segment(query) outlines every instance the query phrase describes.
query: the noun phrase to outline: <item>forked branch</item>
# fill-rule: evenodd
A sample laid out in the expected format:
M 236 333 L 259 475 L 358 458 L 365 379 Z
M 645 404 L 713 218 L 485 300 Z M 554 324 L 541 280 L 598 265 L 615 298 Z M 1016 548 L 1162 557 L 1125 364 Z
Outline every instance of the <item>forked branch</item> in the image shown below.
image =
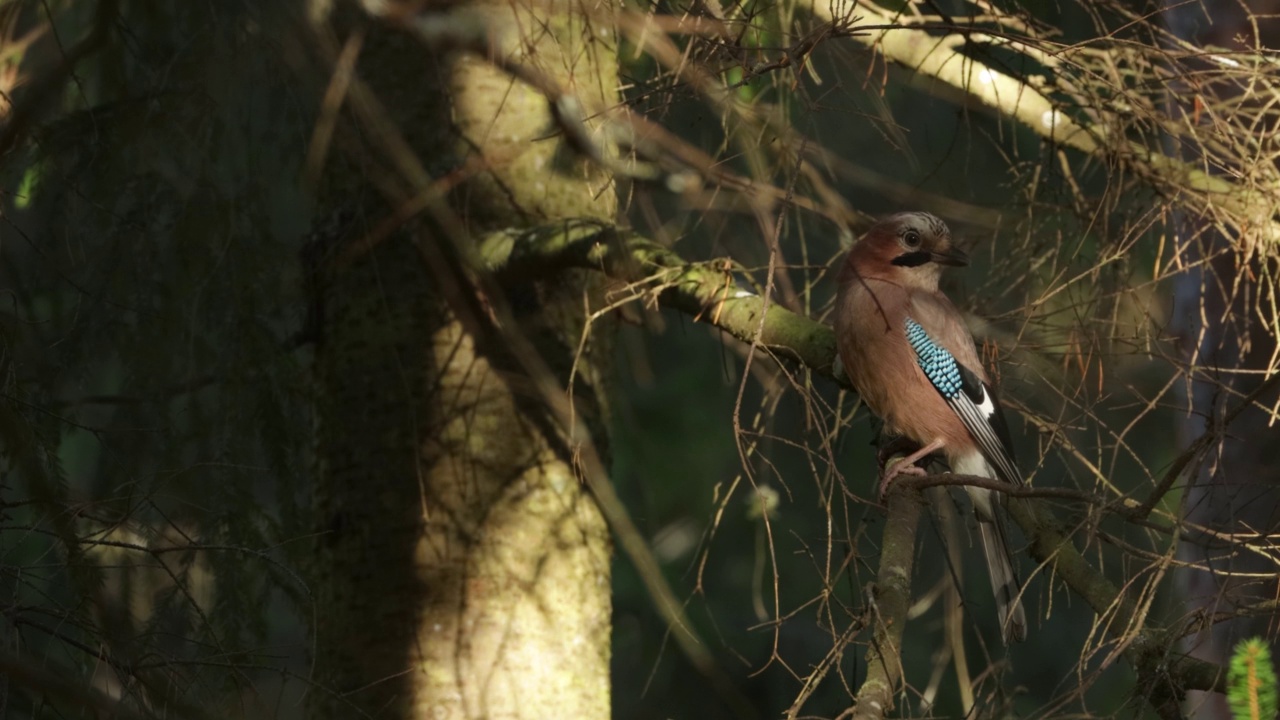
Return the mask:
M 791 312 L 772 302 L 767 307 L 760 296 L 739 286 L 732 260 L 687 263 L 676 253 L 638 235 L 600 223 L 582 221 L 491 235 L 480 240 L 478 263 L 481 269 L 495 274 L 541 272 L 570 267 L 597 269 L 628 285 L 637 297 L 649 298 L 768 350 L 774 357 L 786 359 L 848 387 L 846 380 L 835 376 L 836 352 L 834 333 L 829 326 Z M 1148 691 L 1148 700 L 1162 715 L 1175 714 L 1186 690 L 1222 691 L 1226 673 L 1219 666 L 1173 651 L 1177 632 L 1147 625 L 1138 605 L 1084 558 L 1043 501 L 1033 497 L 1019 497 L 1009 503 L 1011 514 L 1030 541 L 1030 553 L 1102 617 L 1116 651 L 1131 662 Z M 901 678 L 890 669 L 897 659 L 884 654 L 878 656 L 880 680 L 892 684 Z M 885 563 L 902 563 L 891 550 L 904 544 L 896 537 L 885 537 Z M 894 620 L 893 606 L 880 603 L 880 621 L 898 622 L 893 632 L 900 633 L 902 620 Z M 891 650 L 892 633 L 878 638 L 878 654 Z M 876 695 L 881 706 L 892 696 L 892 688 L 887 696 Z M 938 478 L 925 478 L 915 483 L 927 483 Z

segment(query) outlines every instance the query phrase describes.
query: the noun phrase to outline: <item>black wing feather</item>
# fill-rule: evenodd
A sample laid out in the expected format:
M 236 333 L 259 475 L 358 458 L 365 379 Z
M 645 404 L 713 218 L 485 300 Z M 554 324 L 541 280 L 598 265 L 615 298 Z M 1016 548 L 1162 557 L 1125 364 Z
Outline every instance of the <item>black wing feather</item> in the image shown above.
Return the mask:
M 970 398 L 976 406 L 982 406 L 984 395 L 990 397 L 995 410 L 987 419 L 1004 449 L 1011 459 L 1015 457 L 1013 451 L 1013 445 L 1009 425 L 997 392 L 994 387 L 984 385 L 975 373 L 961 364 L 956 363 L 961 372 L 962 384 L 962 389 Z
M 984 384 L 972 370 L 958 363 L 961 376 L 961 392 L 947 401 L 977 442 L 984 455 L 1006 482 L 1018 485 L 1024 484 L 1024 480 L 1017 468 L 1012 448 L 1012 443 L 1007 421 L 1002 408 L 993 390 Z
M 976 373 L 958 362 L 950 351 L 935 342 L 918 322 L 907 316 L 905 325 L 906 339 L 915 352 L 917 361 L 926 378 L 952 409 L 977 443 L 981 452 L 1003 481 L 1016 485 L 1023 485 L 1023 479 L 1014 461 L 1008 425 L 994 392 L 981 381 Z

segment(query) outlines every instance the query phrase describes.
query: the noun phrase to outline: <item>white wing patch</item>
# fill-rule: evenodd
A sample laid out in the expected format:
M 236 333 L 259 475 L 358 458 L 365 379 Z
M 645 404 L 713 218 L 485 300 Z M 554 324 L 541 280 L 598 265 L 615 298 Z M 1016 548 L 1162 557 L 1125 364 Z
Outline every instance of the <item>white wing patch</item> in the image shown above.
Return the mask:
M 986 388 L 984 385 L 982 402 L 975 405 L 976 409 L 981 413 L 983 417 L 988 418 L 994 417 L 996 410 L 993 398 L 990 394 L 986 392 Z
M 983 455 L 987 458 L 1002 480 L 1017 485 L 1023 485 L 1024 481 L 1010 453 L 993 426 L 993 419 L 998 412 L 991 394 L 983 384 L 981 402 L 976 405 L 966 392 L 962 392 L 947 401 L 977 443 Z
M 926 377 L 955 413 L 972 436 L 998 476 L 1006 482 L 1017 485 L 1025 484 L 1010 451 L 994 424 L 1002 421 L 992 393 L 973 372 L 958 363 L 949 351 L 934 341 L 919 323 L 907 316 L 905 330 L 908 341 L 915 352 L 917 362 Z

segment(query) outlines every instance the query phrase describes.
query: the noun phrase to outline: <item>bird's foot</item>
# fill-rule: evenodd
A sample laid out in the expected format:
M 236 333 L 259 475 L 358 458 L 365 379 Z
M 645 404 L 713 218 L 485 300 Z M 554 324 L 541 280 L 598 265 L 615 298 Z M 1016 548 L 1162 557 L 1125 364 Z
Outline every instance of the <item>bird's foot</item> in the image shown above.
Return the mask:
M 902 436 L 883 436 L 878 444 L 876 456 L 878 468 L 882 476 L 887 471 L 896 459 L 912 455 L 921 448 L 918 444 Z
M 944 445 L 942 439 L 936 439 L 926 445 L 918 448 L 909 455 L 891 464 L 883 474 L 880 486 L 879 498 L 882 503 L 885 499 L 889 485 L 893 479 L 901 475 L 923 476 L 927 474 L 925 469 L 917 465 L 918 462 L 926 462 L 930 454 L 942 449 Z
M 915 459 L 907 457 L 888 465 L 883 473 L 879 487 L 879 500 L 883 503 L 887 495 L 889 486 L 893 480 L 900 476 L 907 475 L 917 477 L 925 476 L 927 471 L 915 464 Z

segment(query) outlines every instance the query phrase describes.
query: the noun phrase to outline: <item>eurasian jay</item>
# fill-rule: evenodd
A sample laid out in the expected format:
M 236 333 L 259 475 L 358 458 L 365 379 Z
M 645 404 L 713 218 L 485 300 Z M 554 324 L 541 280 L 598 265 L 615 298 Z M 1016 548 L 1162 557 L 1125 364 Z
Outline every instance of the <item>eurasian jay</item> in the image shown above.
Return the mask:
M 885 469 L 881 490 L 898 474 L 924 474 L 914 463 L 934 453 L 941 454 L 953 472 L 998 480 L 1018 487 L 1024 481 L 1014 461 L 1008 427 L 963 318 L 938 287 L 943 266 L 967 266 L 969 258 L 953 246 L 949 229 L 938 217 L 922 212 L 898 213 L 874 225 L 851 249 L 839 275 L 835 322 L 838 351 L 845 370 L 868 407 L 885 421 L 886 430 L 912 441 L 920 449 Z M 991 489 L 967 487 L 973 503 L 1005 643 L 1026 638 L 1026 617 L 1019 599 L 1020 586 L 1007 542 L 1003 518 Z

